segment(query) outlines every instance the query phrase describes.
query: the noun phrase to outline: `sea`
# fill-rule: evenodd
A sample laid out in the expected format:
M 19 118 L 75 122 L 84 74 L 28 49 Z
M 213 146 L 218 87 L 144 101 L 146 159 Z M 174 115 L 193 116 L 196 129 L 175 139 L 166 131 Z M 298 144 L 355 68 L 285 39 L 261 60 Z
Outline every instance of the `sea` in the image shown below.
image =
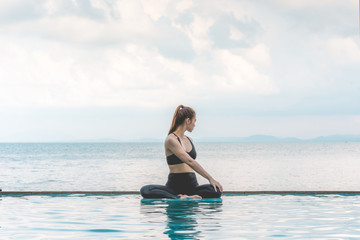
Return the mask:
M 165 184 L 169 170 L 166 162 L 163 143 L 155 142 L 144 143 L 0 143 L 0 188 L 4 191 L 138 191 L 143 185 L 152 184 Z M 198 142 L 194 141 L 197 152 L 197 161 L 218 181 L 222 184 L 225 191 L 360 191 L 360 142 L 306 142 L 234 143 Z M 197 174 L 199 184 L 208 183 L 206 179 Z
M 168 171 L 162 143 L 0 143 L 0 187 L 4 191 L 0 196 L 0 239 L 153 239 L 192 240 L 212 239 L 360 239 L 360 193 L 290 193 L 286 194 L 246 193 L 224 193 L 222 197 L 214 201 L 196 200 L 142 199 L 141 194 L 86 194 L 82 193 L 70 194 L 46 194 L 34 195 L 27 193 L 4 193 L 11 191 L 137 191 L 145 184 L 166 184 Z M 216 143 L 194 142 L 198 155 L 197 161 L 216 179 L 224 186 L 224 191 L 360 191 L 359 161 L 360 151 L 360 143 L 349 142 L 305 143 Z M 206 179 L 198 176 L 199 184 L 207 183 Z

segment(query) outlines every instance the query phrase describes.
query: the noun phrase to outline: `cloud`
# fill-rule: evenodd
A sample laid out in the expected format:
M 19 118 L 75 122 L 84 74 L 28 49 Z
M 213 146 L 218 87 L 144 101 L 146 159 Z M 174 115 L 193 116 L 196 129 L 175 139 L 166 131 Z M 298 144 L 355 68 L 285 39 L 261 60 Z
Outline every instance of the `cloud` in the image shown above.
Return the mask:
M 176 94 L 169 92 L 169 88 L 178 88 L 181 81 L 176 81 L 176 74 L 170 69 L 164 68 L 163 62 L 169 61 L 155 51 L 151 52 L 135 45 L 129 45 L 123 49 L 115 50 L 111 48 L 91 51 L 70 47 L 64 49 L 62 45 L 43 42 L 41 49 L 31 51 L 9 43 L 5 44 L 9 51 L 5 56 L 11 56 L 16 50 L 17 54 L 16 59 L 8 57 L 13 61 L 7 63 L 7 68 L 1 67 L 0 72 L 3 77 L 0 93 L 3 99 L 0 104 L 4 106 L 65 106 L 69 107 L 90 106 L 163 106 L 163 98 L 177 99 Z M 172 81 L 167 80 L 172 77 Z
M 181 13 L 189 9 L 193 6 L 193 1 L 191 0 L 185 0 L 178 2 L 176 5 L 176 10 Z
M 136 1 L 121 3 L 116 2 L 110 6 L 104 6 L 98 5 L 85 7 L 79 6 L 72 11 L 62 6 L 54 6 L 53 14 L 48 14 L 40 18 L 25 22 L 6 26 L 4 31 L 25 36 L 31 35 L 42 38 L 50 38 L 55 41 L 67 41 L 71 43 L 91 43 L 95 44 L 104 43 L 113 43 L 128 41 L 135 41 L 142 38 L 151 38 L 156 31 L 152 22 L 147 16 L 142 13 L 142 9 L 140 4 L 136 4 Z M 101 13 L 102 17 L 93 17 L 95 10 L 97 10 Z M 127 10 L 132 10 L 130 14 Z M 76 9 L 84 9 L 79 11 Z
M 14 1 L 10 0 L 5 0 L 0 2 L 0 24 L 3 25 L 10 24 L 14 24 L 34 20 L 44 17 L 43 1 L 39 1 L 31 0 L 27 1 L 15 0 Z
M 90 51 L 86 48 L 78 48 L 70 45 L 65 48 L 62 44 L 44 41 L 36 43 L 42 47 L 30 50 L 31 43 L 26 47 L 20 43 L 16 44 L 2 41 L 1 45 L 7 49 L 2 57 L 3 63 L 8 59 L 5 67 L 0 67 L 0 72 L 3 77 L 0 92 L 3 100 L 0 105 L 29 106 L 138 106 L 158 107 L 176 104 L 183 99 L 195 99 L 206 95 L 210 92 L 222 91 L 226 92 L 230 91 L 251 92 L 258 94 L 267 94 L 274 90 L 268 78 L 257 73 L 255 67 L 240 56 L 233 55 L 229 51 L 217 52 L 213 55 L 210 67 L 219 71 L 215 82 L 212 82 L 212 76 L 201 68 L 202 61 L 191 63 L 168 59 L 155 50 L 151 50 L 131 43 L 122 49 L 106 48 L 94 49 Z
M 336 1 L 338 0 L 328 0 L 318 1 L 304 0 L 300 1 L 294 0 L 275 0 L 274 2 L 283 7 L 292 8 L 306 8 L 304 7 L 311 8 L 321 8 L 325 7 L 344 6 L 348 6 L 352 4 L 354 2 L 350 0 Z
M 345 65 L 355 65 L 359 66 L 360 64 L 360 44 L 353 39 L 354 38 L 346 37 L 336 37 L 329 39 L 327 43 L 327 47 L 329 48 L 329 52 L 334 61 L 338 64 Z
M 230 37 L 229 35 L 230 40 L 237 41 L 238 41 L 244 38 L 244 34 L 239 31 L 238 29 L 233 26 L 230 26 L 229 32 L 230 30 Z
M 4 34 L 0 40 L 2 51 L 0 73 L 4 76 L 0 92 L 3 100 L 1 106 L 60 106 L 64 107 L 87 106 L 127 106 L 158 107 L 172 105 L 184 100 L 201 101 L 210 97 L 213 93 L 222 94 L 232 93 L 265 94 L 277 93 L 276 86 L 266 74 L 257 72 L 265 66 L 270 64 L 271 58 L 264 44 L 256 45 L 247 51 L 232 52 L 219 46 L 217 50 L 213 49 L 214 42 L 209 31 L 217 22 L 221 21 L 221 14 L 214 18 L 208 13 L 209 9 L 196 13 L 196 8 L 191 1 L 182 1 L 175 4 L 168 1 L 158 2 L 154 5 L 139 1 L 115 1 L 103 2 L 94 0 L 86 3 L 79 1 L 43 1 L 37 17 L 5 26 L 2 30 Z M 224 23 L 228 29 L 237 29 L 242 24 L 233 17 Z M 182 14 L 186 14 L 193 12 L 189 22 L 180 25 L 177 20 Z M 170 12 L 176 12 L 175 16 L 167 16 Z M 230 31 L 226 38 L 230 41 Z M 255 59 L 262 56 L 262 60 Z
M 346 78 L 358 86 L 353 80 L 357 73 L 353 66 L 358 65 L 359 47 L 353 36 L 343 33 L 351 30 L 348 17 L 335 25 L 335 20 L 343 16 L 342 10 L 349 8 L 346 4 L 330 1 L 324 15 L 318 12 L 320 19 L 334 19 L 332 26 L 323 28 L 324 22 L 316 22 L 315 10 L 321 9 L 325 4 L 288 2 L 267 3 L 266 9 L 253 2 L 230 1 L 225 3 L 202 1 L 134 1 L 49 1 L 29 2 L 29 16 L 18 22 L 22 1 L 7 1 L 0 3 L 4 13 L 8 10 L 7 20 L 1 22 L 0 49 L 2 53 L 0 71 L 2 75 L 1 105 L 32 106 L 121 106 L 166 107 L 186 100 L 205 104 L 209 101 L 218 101 L 225 105 L 229 98 L 237 102 L 270 96 L 269 104 L 280 106 L 285 112 L 290 108 L 280 103 L 285 102 L 306 113 L 306 108 L 312 113 L 311 103 L 302 100 L 321 96 L 324 105 L 334 99 L 335 90 L 341 89 L 345 95 L 342 103 L 349 103 L 354 97 L 348 86 L 340 83 L 344 68 L 351 68 Z M 343 8 L 339 14 L 332 14 L 339 5 Z M 347 28 L 344 32 L 338 30 L 343 26 Z M 293 26 L 301 26 L 305 31 Z M 300 14 L 291 16 L 294 11 Z M 327 29 L 322 32 L 315 29 Z M 320 27 L 312 28 L 316 24 Z
M 267 46 L 263 43 L 259 43 L 251 48 L 241 49 L 241 52 L 244 58 L 255 66 L 264 67 L 270 67 L 271 65 L 271 61 L 270 50 L 268 46 Z
M 169 5 L 170 0 L 142 0 L 141 2 L 144 9 L 144 12 L 149 15 L 152 19 L 156 21 L 160 19 L 159 18 L 163 16 L 167 8 L 168 3 Z
M 190 38 L 179 29 L 173 27 L 168 19 L 162 19 L 157 21 L 156 25 L 158 30 L 158 36 L 152 40 L 144 44 L 154 46 L 158 49 L 159 53 L 168 58 L 181 60 L 189 62 L 195 57 L 195 52 L 192 46 L 192 42 Z
M 359 65 L 360 47 L 358 39 L 358 7 L 356 2 L 331 0 L 321 1 L 238 1 L 178 0 L 143 1 L 93 0 L 88 1 L 70 0 L 59 1 L 53 0 L 0 0 L 0 110 L 3 116 L 9 116 L 2 126 L 9 126 L 19 118 L 18 124 L 0 130 L 14 137 L 27 135 L 30 140 L 37 131 L 30 132 L 26 129 L 40 129 L 39 122 L 45 126 L 44 131 L 55 136 L 70 127 L 76 136 L 93 136 L 89 129 L 105 125 L 115 112 L 122 112 L 106 128 L 106 133 L 112 137 L 126 133 L 131 138 L 133 130 L 123 129 L 137 119 L 136 125 L 145 127 L 136 134 L 156 134 L 156 128 L 148 130 L 148 119 L 152 117 L 151 124 L 169 125 L 160 121 L 159 112 L 163 118 L 179 104 L 194 106 L 205 121 L 219 120 L 202 129 L 203 135 L 214 133 L 214 124 L 223 123 L 217 130 L 219 136 L 239 135 L 256 133 L 260 129 L 270 134 L 268 120 L 272 118 L 276 131 L 287 137 L 293 128 L 293 133 L 311 135 L 306 129 L 315 132 L 318 126 L 311 127 L 309 121 L 318 117 L 323 132 L 333 133 L 337 129 L 352 130 L 351 123 L 357 123 L 351 116 L 359 115 L 360 70 Z M 52 112 L 59 118 L 55 128 L 63 125 L 63 131 L 54 132 Z M 19 116 L 10 113 L 26 109 L 27 114 Z M 71 116 L 79 111 L 78 120 L 70 123 Z M 244 116 L 248 117 L 243 129 L 238 127 Z M 103 132 L 99 131 L 95 135 L 101 138 Z M 328 120 L 329 116 L 336 116 L 336 120 Z M 342 126 L 344 120 L 349 119 L 346 126 Z M 293 123 L 289 125 L 288 117 L 292 118 Z M 81 128 L 85 120 L 88 127 Z M 91 118 L 101 118 L 98 123 Z M 26 119 L 33 119 L 31 125 Z
M 214 78 L 218 87 L 217 89 L 223 89 L 229 91 L 233 91 L 241 93 L 247 93 L 251 92 L 256 93 L 261 95 L 266 94 L 273 94 L 278 92 L 278 90 L 271 80 L 265 75 L 258 73 L 257 69 L 240 55 L 234 54 L 228 50 L 218 50 L 215 55 L 222 69 L 224 74 L 221 76 L 215 76 Z
M 181 28 L 186 35 L 191 39 L 193 48 L 196 52 L 201 54 L 203 51 L 207 51 L 211 49 L 212 42 L 208 35 L 209 28 L 211 27 L 214 21 L 212 18 L 210 18 L 202 17 L 194 13 L 193 17 L 193 21 L 187 26 Z
M 261 29 L 258 22 L 254 21 L 253 19 L 245 21 L 239 20 L 232 14 L 224 14 L 223 16 L 219 17 L 211 27 L 210 31 L 210 35 L 214 43 L 214 46 L 218 48 L 231 48 L 246 47 L 250 47 L 257 43 L 257 36 L 261 31 Z M 242 34 L 242 38 L 238 38 L 239 34 Z M 236 38 L 234 38 L 234 34 L 238 34 Z

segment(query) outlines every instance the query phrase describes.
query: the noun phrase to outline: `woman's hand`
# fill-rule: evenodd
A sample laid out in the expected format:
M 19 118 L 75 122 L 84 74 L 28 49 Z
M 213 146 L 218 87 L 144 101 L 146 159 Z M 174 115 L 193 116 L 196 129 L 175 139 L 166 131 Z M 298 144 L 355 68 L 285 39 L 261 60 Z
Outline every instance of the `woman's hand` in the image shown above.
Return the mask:
M 209 181 L 210 183 L 214 188 L 215 192 L 217 192 L 217 188 L 219 188 L 220 192 L 223 192 L 223 190 L 222 186 L 219 182 L 214 179 L 210 179 Z

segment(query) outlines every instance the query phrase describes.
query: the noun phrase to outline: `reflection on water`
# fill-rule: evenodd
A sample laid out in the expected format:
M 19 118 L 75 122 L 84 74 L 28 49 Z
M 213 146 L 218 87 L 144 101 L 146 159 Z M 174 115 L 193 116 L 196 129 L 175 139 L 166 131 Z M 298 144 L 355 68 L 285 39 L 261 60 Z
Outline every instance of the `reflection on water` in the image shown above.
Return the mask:
M 274 239 L 278 238 L 287 239 L 360 239 L 360 195 L 338 195 L 334 194 L 326 195 L 274 195 L 268 194 L 246 195 L 226 195 L 222 196 L 223 202 L 192 201 L 194 202 L 154 200 L 142 203 L 141 196 L 137 195 L 102 196 L 28 196 L 21 197 L 9 196 L 0 196 L 0 239 L 130 239 L 157 239 L 204 239 L 208 240 L 229 239 Z
M 222 202 L 187 201 L 173 201 L 155 200 L 151 201 L 142 201 L 142 208 L 141 212 L 152 220 L 151 221 L 161 218 L 160 214 L 167 217 L 162 219 L 166 221 L 166 226 L 163 233 L 168 236 L 169 239 L 177 240 L 184 239 L 203 239 L 202 231 L 217 231 L 221 228 L 220 223 L 217 217 L 218 213 L 222 212 Z

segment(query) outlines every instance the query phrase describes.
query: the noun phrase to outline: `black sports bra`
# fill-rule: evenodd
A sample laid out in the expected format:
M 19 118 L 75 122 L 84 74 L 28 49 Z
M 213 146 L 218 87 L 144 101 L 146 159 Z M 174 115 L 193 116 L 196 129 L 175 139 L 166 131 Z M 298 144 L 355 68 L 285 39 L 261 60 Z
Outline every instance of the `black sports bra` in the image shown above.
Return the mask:
M 180 159 L 174 154 L 173 154 L 166 157 L 168 165 L 174 165 L 184 163 L 181 159 Z M 191 158 L 195 159 L 197 155 L 196 152 L 195 148 L 191 140 L 186 136 L 189 140 L 192 146 L 192 148 L 190 152 L 187 152 Z M 174 133 L 173 133 L 177 138 L 180 144 L 182 145 L 179 137 Z

